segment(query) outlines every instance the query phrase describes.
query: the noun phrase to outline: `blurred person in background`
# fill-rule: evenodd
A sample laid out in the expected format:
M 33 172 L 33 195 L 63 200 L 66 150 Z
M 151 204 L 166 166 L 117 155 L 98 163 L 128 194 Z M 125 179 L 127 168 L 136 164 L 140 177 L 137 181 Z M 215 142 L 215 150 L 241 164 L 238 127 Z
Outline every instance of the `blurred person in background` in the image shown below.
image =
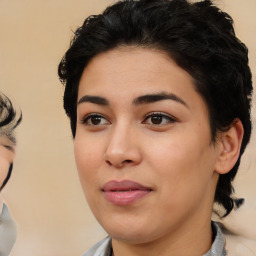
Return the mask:
M 13 107 L 12 103 L 9 98 L 2 94 L 0 94 L 0 192 L 5 187 L 11 175 L 13 166 L 13 162 L 15 154 L 15 149 L 16 141 L 14 133 L 15 128 L 18 126 L 22 119 L 21 115 L 17 117 L 16 113 Z M 1 196 L 0 201 L 0 213 L 1 211 L 0 220 L 0 256 L 8 256 L 10 253 L 16 240 L 17 234 L 15 221 L 12 218 L 6 205 Z

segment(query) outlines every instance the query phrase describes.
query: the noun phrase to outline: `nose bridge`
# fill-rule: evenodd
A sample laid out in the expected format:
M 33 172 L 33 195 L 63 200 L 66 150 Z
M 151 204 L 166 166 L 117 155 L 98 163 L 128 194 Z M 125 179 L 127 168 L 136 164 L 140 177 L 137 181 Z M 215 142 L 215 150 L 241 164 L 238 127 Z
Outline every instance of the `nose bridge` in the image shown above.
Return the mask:
M 122 120 L 116 124 L 112 131 L 105 154 L 106 160 L 109 164 L 117 167 L 121 167 L 126 164 L 135 164 L 140 162 L 141 156 L 139 146 L 136 142 L 136 134 L 135 127 L 127 120 Z

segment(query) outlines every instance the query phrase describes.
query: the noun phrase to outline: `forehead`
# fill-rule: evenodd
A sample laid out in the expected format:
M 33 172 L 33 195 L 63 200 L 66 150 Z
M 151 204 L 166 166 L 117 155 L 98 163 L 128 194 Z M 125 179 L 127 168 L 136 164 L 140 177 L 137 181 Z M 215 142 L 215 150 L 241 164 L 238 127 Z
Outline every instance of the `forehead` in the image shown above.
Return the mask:
M 184 89 L 184 84 L 189 84 L 194 89 L 193 79 L 186 71 L 181 68 L 164 52 L 159 50 L 153 49 L 127 46 L 115 49 L 96 55 L 85 68 L 82 74 L 79 85 L 79 93 L 84 89 L 88 92 L 92 89 L 94 92 L 98 90 L 104 90 L 104 87 L 115 89 L 119 92 L 125 90 L 139 89 L 143 86 L 150 87 L 157 89 L 158 86 L 164 86 L 168 87 L 168 83 L 177 89 Z
M 135 98 L 142 95 L 151 94 L 162 92 L 175 94 L 189 105 L 198 104 L 195 102 L 200 102 L 201 106 L 205 109 L 205 102 L 195 88 L 194 80 L 189 73 L 176 64 L 177 63 L 164 52 L 156 49 L 143 48 L 139 47 L 129 47 L 117 48 L 97 55 L 88 63 L 83 72 L 79 83 L 78 96 L 78 102 L 83 95 L 88 95 L 104 97 L 120 103 L 131 102 Z

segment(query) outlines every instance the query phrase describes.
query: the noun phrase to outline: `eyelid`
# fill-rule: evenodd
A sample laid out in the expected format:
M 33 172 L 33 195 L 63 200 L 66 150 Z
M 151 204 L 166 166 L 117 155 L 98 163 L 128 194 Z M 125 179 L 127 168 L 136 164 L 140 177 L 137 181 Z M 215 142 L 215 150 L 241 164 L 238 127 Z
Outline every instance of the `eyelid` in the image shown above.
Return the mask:
M 5 148 L 11 151 L 14 151 L 14 146 L 8 145 L 3 145 Z
M 158 111 L 153 111 L 151 112 L 147 114 L 146 113 L 146 117 L 148 117 L 154 115 L 159 115 L 169 117 L 175 119 L 173 116 L 164 112 Z
M 104 124 L 96 125 L 90 124 L 85 123 L 92 117 L 99 117 L 106 120 L 107 122 L 107 123 L 111 124 L 110 120 L 109 122 L 108 120 L 104 115 L 97 113 L 90 113 L 86 115 L 80 120 L 81 125 L 82 124 L 84 124 L 90 126 L 88 125 L 95 126 L 106 125 Z
M 164 112 L 151 112 L 147 114 L 143 121 L 143 123 L 146 123 L 146 119 L 147 121 L 150 117 L 155 116 L 160 116 L 169 120 L 168 124 L 169 123 L 173 123 L 178 121 L 177 118 L 176 118 L 173 116 Z M 161 124 L 155 125 L 157 124 L 153 124 L 151 125 L 161 126 L 159 125 L 163 125 L 165 124 Z

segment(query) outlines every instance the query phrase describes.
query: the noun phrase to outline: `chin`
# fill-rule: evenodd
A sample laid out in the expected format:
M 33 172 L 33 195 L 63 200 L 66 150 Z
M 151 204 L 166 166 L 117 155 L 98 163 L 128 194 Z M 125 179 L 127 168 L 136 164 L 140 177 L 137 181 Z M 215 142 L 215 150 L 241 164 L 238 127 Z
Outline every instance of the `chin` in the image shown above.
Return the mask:
M 144 225 L 137 225 L 134 223 L 131 225 L 126 223 L 125 225 L 124 223 L 121 225 L 110 225 L 110 224 L 106 227 L 103 226 L 111 238 L 116 240 L 125 242 L 131 244 L 142 244 L 150 242 L 158 238 L 158 232 L 154 231 L 154 229 L 150 224 Z M 148 228 L 151 227 L 150 229 Z
M 154 239 L 143 232 L 144 233 L 136 232 L 120 232 L 116 233 L 109 233 L 110 237 L 113 239 L 127 243 L 132 244 L 143 244 L 151 242 Z

